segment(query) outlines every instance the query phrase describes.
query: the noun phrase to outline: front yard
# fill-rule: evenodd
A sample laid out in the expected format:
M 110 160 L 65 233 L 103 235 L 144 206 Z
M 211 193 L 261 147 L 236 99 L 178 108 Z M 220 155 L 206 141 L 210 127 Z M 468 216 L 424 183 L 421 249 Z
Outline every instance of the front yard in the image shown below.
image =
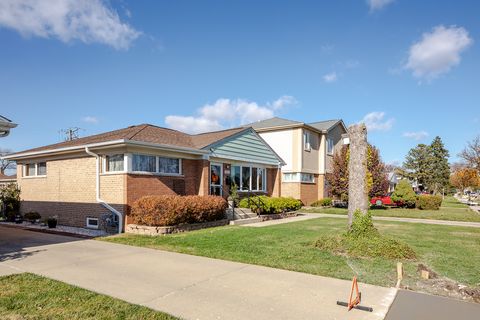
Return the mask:
M 396 281 L 396 261 L 379 258 L 363 259 L 337 255 L 319 249 L 314 246 L 315 240 L 322 235 L 343 233 L 346 229 L 346 221 L 333 218 L 321 218 L 261 228 L 232 226 L 215 228 L 179 234 L 157 237 L 124 234 L 101 239 L 105 241 L 177 252 L 260 265 L 350 280 L 355 273 L 362 282 L 385 286 L 393 286 Z M 419 257 L 417 261 L 404 261 L 406 275 L 403 284 L 414 289 L 418 287 L 420 278 L 416 268 L 422 262 L 440 275 L 472 287 L 480 287 L 480 228 L 474 228 L 378 221 L 374 224 L 381 232 L 406 243 L 414 249 Z
M 375 209 L 371 210 L 373 216 L 394 217 L 429 219 L 455 221 L 476 222 L 480 222 L 480 213 L 473 211 L 466 205 L 459 202 L 454 197 L 446 197 L 442 204 L 441 210 L 426 210 L 397 208 Z M 327 208 L 317 207 L 315 208 L 302 209 L 301 212 L 336 214 L 347 215 L 347 209 L 343 208 Z
M 54 280 L 49 279 L 32 274 L 26 273 L 0 277 L 0 319 L 63 319 L 67 320 L 84 319 L 146 319 L 173 320 L 178 318 L 140 306 L 132 304 L 103 295 L 98 294 Z

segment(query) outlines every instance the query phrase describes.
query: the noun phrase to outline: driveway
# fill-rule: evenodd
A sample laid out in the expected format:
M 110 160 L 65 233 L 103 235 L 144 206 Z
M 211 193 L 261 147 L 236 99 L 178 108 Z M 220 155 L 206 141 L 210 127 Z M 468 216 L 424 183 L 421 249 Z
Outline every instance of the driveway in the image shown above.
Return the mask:
M 356 310 L 349 312 L 344 308 L 336 305 L 336 300 L 347 300 L 350 288 L 350 281 L 341 280 L 270 268 L 150 249 L 127 246 L 92 240 L 82 240 L 68 237 L 0 227 L 0 274 L 19 272 L 31 272 L 121 299 L 133 303 L 142 305 L 187 319 L 367 319 L 383 319 L 395 296 L 396 289 L 360 284 L 363 304 L 373 307 L 373 313 Z

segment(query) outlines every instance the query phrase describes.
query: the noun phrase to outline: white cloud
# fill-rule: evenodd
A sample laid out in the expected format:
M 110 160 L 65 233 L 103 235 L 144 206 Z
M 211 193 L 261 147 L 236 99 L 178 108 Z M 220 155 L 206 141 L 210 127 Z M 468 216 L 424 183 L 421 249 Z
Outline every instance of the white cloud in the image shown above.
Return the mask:
M 169 115 L 165 118 L 165 122 L 170 128 L 190 133 L 198 133 L 223 129 L 227 127 L 246 124 L 273 117 L 275 112 L 288 106 L 297 104 L 296 98 L 290 96 L 283 96 L 276 100 L 260 106 L 258 103 L 242 99 L 236 99 L 234 100 L 222 98 L 217 100 L 214 104 L 207 104 L 197 110 L 198 116 L 189 116 Z
M 93 116 L 86 116 L 82 118 L 82 122 L 83 121 L 87 123 L 97 124 L 99 121 L 99 119 Z
M 360 122 L 365 124 L 366 125 L 368 130 L 371 131 L 387 131 L 391 129 L 395 120 L 394 118 L 385 119 L 385 112 L 373 112 L 366 114 L 362 120 Z
M 417 132 L 404 132 L 403 135 L 404 137 L 416 140 L 421 140 L 429 136 L 428 132 L 424 131 L 419 131 Z
M 329 73 L 324 75 L 323 78 L 324 82 L 328 83 L 332 83 L 338 80 L 338 77 L 336 72 L 331 72 Z
M 142 34 L 128 24 L 121 21 L 118 13 L 102 0 L 50 0 L 46 1 L 30 0 L 1 0 L 0 5 L 0 26 L 14 29 L 24 36 L 34 36 L 46 38 L 57 38 L 66 43 L 77 40 L 87 43 L 99 43 L 109 45 L 116 49 L 128 49 L 132 42 Z
M 415 43 L 410 47 L 408 60 L 404 67 L 411 70 L 416 78 L 424 78 L 431 80 L 448 71 L 453 67 L 459 64 L 461 60 L 460 54 L 474 42 L 469 36 L 468 32 L 464 28 L 455 26 L 445 27 L 440 25 L 436 27 L 430 32 L 424 33 L 421 40 Z
M 394 0 L 367 0 L 367 5 L 368 3 L 371 12 L 378 10 L 379 10 L 390 4 L 394 2 Z

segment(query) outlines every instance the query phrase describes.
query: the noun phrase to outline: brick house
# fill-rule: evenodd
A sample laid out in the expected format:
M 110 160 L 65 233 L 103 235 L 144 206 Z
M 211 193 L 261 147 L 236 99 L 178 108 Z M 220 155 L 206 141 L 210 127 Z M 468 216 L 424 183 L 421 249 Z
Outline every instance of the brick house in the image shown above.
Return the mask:
M 280 169 L 284 162 L 262 138 L 251 128 L 239 128 L 193 135 L 148 124 L 143 124 L 87 137 L 32 149 L 9 155 L 6 158 L 17 162 L 17 182 L 21 190 L 21 212 L 38 211 L 43 217 L 58 216 L 58 224 L 80 227 L 99 228 L 103 217 L 107 214 L 113 213 L 118 220 L 122 231 L 130 207 L 135 200 L 146 195 L 217 195 L 226 197 L 229 193 L 230 187 L 234 182 L 239 188 L 239 192 L 252 192 L 276 196 L 280 196 Z
M 281 183 L 281 195 L 301 199 L 304 204 L 308 205 L 317 200 L 329 196 L 329 188 L 326 177 L 332 170 L 333 153 L 345 143 L 347 128 L 341 119 L 323 121 L 307 123 L 275 117 L 254 123 L 249 125 L 261 136 L 286 163 L 281 169 L 282 174 Z

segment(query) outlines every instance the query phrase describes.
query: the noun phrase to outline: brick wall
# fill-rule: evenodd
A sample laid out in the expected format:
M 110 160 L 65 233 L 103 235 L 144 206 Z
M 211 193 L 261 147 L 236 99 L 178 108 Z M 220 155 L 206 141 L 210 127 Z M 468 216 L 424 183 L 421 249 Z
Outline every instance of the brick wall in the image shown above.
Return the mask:
M 275 197 L 279 197 L 281 194 L 282 189 L 281 176 L 281 172 L 279 169 L 275 168 L 267 168 L 267 194 L 270 196 Z
M 315 179 L 315 183 L 286 182 L 282 182 L 281 192 L 283 197 L 292 197 L 301 200 L 305 205 L 309 205 L 313 202 L 324 197 L 324 175 L 314 175 Z

